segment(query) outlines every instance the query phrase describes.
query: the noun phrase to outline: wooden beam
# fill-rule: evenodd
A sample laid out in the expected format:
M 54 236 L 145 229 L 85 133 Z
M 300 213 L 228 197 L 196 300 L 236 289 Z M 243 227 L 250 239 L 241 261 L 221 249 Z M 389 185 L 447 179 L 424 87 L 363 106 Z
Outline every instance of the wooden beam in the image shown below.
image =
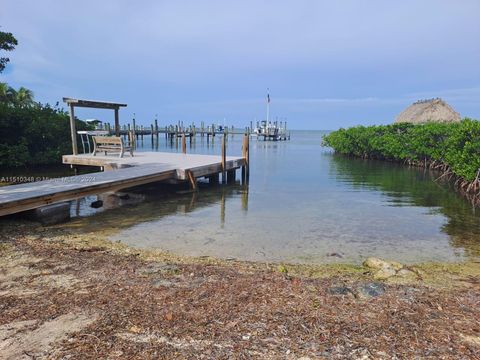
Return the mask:
M 196 191 L 198 190 L 197 183 L 196 179 L 191 171 L 188 170 L 187 173 L 188 173 L 188 177 L 190 184 L 192 190 Z
M 71 98 L 64 97 L 63 100 L 68 106 L 72 105 L 78 107 L 94 108 L 107 109 L 113 109 L 121 107 L 125 107 L 128 105 L 126 104 L 109 102 L 92 100 L 75 99 Z

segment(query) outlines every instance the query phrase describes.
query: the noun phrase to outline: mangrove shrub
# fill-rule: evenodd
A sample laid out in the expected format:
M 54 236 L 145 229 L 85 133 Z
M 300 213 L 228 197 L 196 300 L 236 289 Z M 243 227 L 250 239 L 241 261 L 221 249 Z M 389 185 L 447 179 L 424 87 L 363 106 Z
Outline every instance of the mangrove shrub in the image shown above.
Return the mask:
M 456 175 L 468 181 L 474 180 L 477 176 L 480 166 L 480 121 L 465 119 L 458 123 L 428 123 L 415 125 L 409 123 L 375 126 L 359 126 L 346 129 L 340 129 L 325 136 L 323 140 L 324 144 L 331 147 L 338 153 L 359 157 L 412 163 L 420 165 L 435 162 L 446 165 Z

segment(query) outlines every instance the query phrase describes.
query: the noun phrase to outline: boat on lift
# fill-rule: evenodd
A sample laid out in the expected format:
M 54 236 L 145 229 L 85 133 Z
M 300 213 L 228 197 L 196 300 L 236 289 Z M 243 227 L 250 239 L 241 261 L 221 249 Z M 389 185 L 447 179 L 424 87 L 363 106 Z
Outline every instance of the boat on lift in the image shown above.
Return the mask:
M 267 94 L 267 119 L 260 122 L 257 122 L 256 127 L 252 130 L 252 135 L 257 137 L 263 137 L 263 140 L 271 140 L 275 141 L 286 140 L 290 140 L 290 133 L 287 134 L 287 122 L 279 121 L 273 121 L 273 122 L 269 120 L 270 110 L 270 97 L 268 92 Z

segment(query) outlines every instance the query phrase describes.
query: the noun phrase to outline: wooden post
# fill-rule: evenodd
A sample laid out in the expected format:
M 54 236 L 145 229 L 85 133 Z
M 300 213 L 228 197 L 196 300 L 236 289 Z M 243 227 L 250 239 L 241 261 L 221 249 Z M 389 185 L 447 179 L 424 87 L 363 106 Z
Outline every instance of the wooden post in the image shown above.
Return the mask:
M 120 132 L 119 115 L 119 109 L 117 106 L 114 110 L 115 124 L 115 136 L 119 137 L 120 136 Z
M 73 155 L 77 155 L 78 154 L 77 143 L 77 139 L 76 128 L 74 112 L 74 105 L 72 104 L 70 104 L 70 121 L 71 131 L 72 147 Z
M 185 154 L 186 154 L 186 137 L 184 132 L 182 135 L 182 153 Z
M 219 175 L 217 174 L 213 174 L 209 176 L 208 177 L 210 186 L 211 185 L 217 185 L 219 182 Z
M 159 120 L 155 119 L 155 135 L 158 137 L 159 132 L 158 127 L 158 121 Z
M 227 182 L 230 183 L 234 183 L 236 178 L 236 170 L 234 169 L 227 171 Z
M 132 130 L 129 129 L 127 134 L 128 140 L 130 146 L 134 146 L 134 142 L 135 143 Z
M 226 204 L 225 189 L 222 189 L 221 200 L 220 204 L 221 218 L 221 226 L 223 229 L 225 222 Z
M 246 132 L 243 139 L 242 150 L 242 157 L 244 158 L 245 164 L 242 168 L 242 181 L 247 182 L 248 182 L 249 176 L 249 136 Z
M 245 161 L 246 157 L 246 134 L 243 138 L 242 145 L 242 157 Z M 241 170 L 242 182 L 245 183 L 246 177 L 246 162 L 245 164 Z
M 197 183 L 195 177 L 193 175 L 192 171 L 188 170 L 187 169 L 187 173 L 188 177 L 192 190 L 196 191 L 198 190 L 197 185 Z
M 225 134 L 222 138 L 222 183 L 226 183 L 226 143 Z
M 242 210 L 247 211 L 248 211 L 248 186 L 245 186 L 241 196 L 242 198 Z
M 132 120 L 132 128 L 134 136 L 135 139 L 137 135 L 136 132 L 136 124 L 135 115 Z

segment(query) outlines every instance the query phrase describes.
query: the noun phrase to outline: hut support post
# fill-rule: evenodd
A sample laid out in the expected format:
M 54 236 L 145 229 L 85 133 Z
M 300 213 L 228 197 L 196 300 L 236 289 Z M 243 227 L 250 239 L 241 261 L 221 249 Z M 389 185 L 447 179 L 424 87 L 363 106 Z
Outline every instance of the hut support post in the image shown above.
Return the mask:
M 118 107 L 114 109 L 115 127 L 115 136 L 118 137 L 120 136 L 120 132 L 119 117 L 119 109 Z
M 72 147 L 73 155 L 78 155 L 77 142 L 76 127 L 75 122 L 74 109 L 74 105 L 72 104 L 70 104 L 70 123 L 71 129 Z

